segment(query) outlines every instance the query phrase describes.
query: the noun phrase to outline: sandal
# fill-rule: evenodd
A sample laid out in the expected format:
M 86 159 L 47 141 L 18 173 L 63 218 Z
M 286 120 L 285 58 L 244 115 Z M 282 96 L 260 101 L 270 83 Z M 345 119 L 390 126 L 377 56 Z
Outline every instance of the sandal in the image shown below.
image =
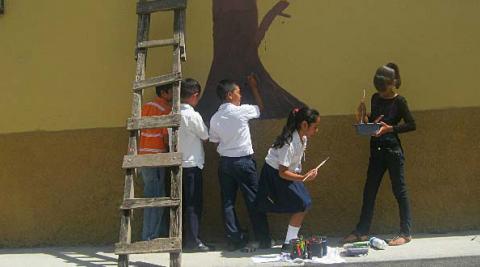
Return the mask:
M 397 246 L 402 245 L 408 243 L 412 240 L 412 237 L 410 236 L 405 236 L 402 235 L 395 237 L 391 240 L 388 243 L 389 246 Z
M 360 235 L 354 232 L 352 232 L 352 233 L 345 237 L 340 241 L 342 244 L 358 242 L 368 241 L 369 239 L 367 235 Z

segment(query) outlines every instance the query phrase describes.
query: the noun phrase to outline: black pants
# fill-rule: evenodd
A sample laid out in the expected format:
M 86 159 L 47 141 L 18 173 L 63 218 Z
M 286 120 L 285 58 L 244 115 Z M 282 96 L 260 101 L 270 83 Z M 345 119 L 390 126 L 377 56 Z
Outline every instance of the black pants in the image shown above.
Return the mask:
M 258 187 L 258 177 L 256 169 L 256 163 L 252 155 L 243 157 L 221 157 L 219 164 L 219 181 L 221 190 L 222 206 L 225 229 L 227 236 L 231 242 L 238 243 L 245 241 L 247 239 L 242 232 L 235 210 L 236 197 L 238 189 L 242 192 L 255 237 L 257 241 L 270 243 L 270 238 L 269 229 L 266 214 L 257 210 L 255 203 Z
M 182 207 L 183 211 L 183 237 L 184 247 L 191 248 L 199 244 L 201 241 L 199 237 L 199 231 L 202 212 L 203 196 L 203 183 L 202 170 L 197 167 L 190 168 L 183 168 L 182 173 L 182 185 L 183 191 L 182 195 L 183 203 Z
M 400 216 L 400 234 L 409 236 L 411 228 L 411 218 L 409 202 L 408 200 L 404 174 L 404 157 L 402 149 L 398 146 L 393 148 L 371 147 L 371 153 L 367 175 L 367 179 L 365 185 L 363 195 L 363 204 L 359 222 L 356 228 L 356 233 L 363 235 L 367 235 L 370 229 L 377 192 L 384 174 L 387 169 L 388 169 L 391 181 L 392 189 L 395 197 L 398 203 Z

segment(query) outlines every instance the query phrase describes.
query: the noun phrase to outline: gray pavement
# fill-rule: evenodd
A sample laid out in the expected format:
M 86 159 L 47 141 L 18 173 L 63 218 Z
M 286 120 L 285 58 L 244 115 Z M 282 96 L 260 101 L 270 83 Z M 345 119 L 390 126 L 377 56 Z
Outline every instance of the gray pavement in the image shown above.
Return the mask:
M 369 255 L 358 257 L 345 257 L 346 263 L 331 266 L 480 266 L 480 231 L 443 234 L 439 235 L 416 235 L 411 243 L 397 247 L 390 247 L 383 251 L 370 250 Z M 88 267 L 107 266 L 116 266 L 117 258 L 112 251 L 112 247 L 84 247 L 56 247 L 34 248 L 0 249 L 0 265 L 9 267 L 24 266 L 54 267 L 59 266 L 84 266 Z M 263 266 L 267 267 L 276 266 L 300 266 L 296 264 L 279 263 L 259 264 L 254 264 L 250 258 L 253 255 L 262 255 L 279 253 L 279 248 L 267 250 L 260 250 L 253 254 L 249 254 L 238 252 L 217 251 L 205 253 L 182 253 L 183 266 L 193 266 L 197 267 L 206 266 Z M 149 266 L 168 266 L 169 254 L 143 254 L 130 256 L 130 266 L 144 267 Z M 329 246 L 338 246 L 338 238 L 331 238 Z M 385 239 L 389 236 L 379 236 Z

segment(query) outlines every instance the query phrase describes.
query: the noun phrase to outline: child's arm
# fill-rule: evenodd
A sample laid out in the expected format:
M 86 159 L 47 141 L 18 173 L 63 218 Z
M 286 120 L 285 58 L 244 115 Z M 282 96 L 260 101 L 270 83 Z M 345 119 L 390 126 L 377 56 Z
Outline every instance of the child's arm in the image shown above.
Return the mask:
M 213 125 L 211 120 L 210 124 L 209 135 L 209 142 L 214 143 L 218 143 L 220 142 L 220 138 L 217 133 L 216 134 L 214 123 Z
M 199 113 L 195 113 L 195 116 L 192 117 L 191 126 L 193 131 L 197 137 L 204 141 L 209 139 L 209 136 L 208 129 L 203 121 L 203 120 L 200 114 Z
M 289 170 L 288 167 L 282 166 L 284 165 L 279 165 L 279 169 L 278 169 L 280 177 L 287 180 L 292 181 L 307 181 L 315 179 L 317 175 L 317 169 L 313 169 L 303 175 L 295 173 Z
M 400 99 L 399 109 L 401 113 L 401 115 L 404 121 L 404 123 L 399 125 L 393 126 L 393 132 L 398 133 L 403 133 L 416 130 L 416 125 L 415 120 L 412 115 L 409 109 L 406 99 L 402 98 L 403 99 Z
M 259 93 L 257 80 L 254 73 L 251 73 L 251 74 L 247 76 L 247 79 L 249 84 L 256 102 L 261 112 L 264 108 L 264 104 L 262 99 Z

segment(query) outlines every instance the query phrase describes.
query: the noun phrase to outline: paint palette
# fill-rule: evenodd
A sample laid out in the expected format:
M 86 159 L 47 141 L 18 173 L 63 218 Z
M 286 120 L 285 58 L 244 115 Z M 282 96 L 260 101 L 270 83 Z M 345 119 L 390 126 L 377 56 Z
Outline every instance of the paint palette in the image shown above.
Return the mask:
M 376 132 L 380 129 L 381 125 L 380 123 L 358 123 L 360 124 L 355 124 L 354 126 L 356 129 L 357 134 L 362 135 L 366 135 L 370 136 L 375 135 Z

